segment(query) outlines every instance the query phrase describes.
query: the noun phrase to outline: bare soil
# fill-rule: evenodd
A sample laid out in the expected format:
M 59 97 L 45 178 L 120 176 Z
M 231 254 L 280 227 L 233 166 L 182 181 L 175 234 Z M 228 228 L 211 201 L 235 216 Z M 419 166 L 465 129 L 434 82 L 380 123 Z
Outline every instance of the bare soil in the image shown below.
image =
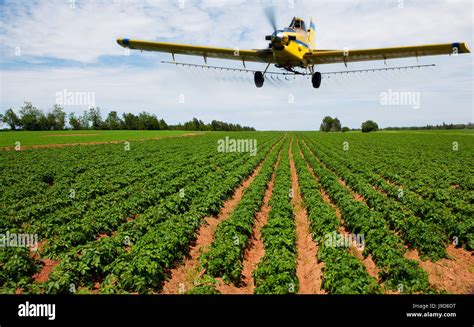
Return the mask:
M 307 211 L 303 203 L 296 169 L 290 145 L 290 149 L 289 153 L 293 195 L 292 201 L 295 219 L 297 239 L 296 241 L 297 249 L 297 267 L 296 272 L 299 283 L 299 294 L 325 294 L 326 292 L 321 288 L 322 284 L 322 273 L 323 263 L 317 261 L 317 255 L 319 248 L 312 238 L 310 226 Z
M 59 137 L 76 136 L 80 136 L 78 137 L 85 136 L 97 136 L 100 134 L 95 134 L 89 133 L 85 134 L 77 133 L 73 133 L 69 134 L 50 134 L 44 135 L 50 137 L 50 136 L 57 137 L 55 136 Z
M 404 256 L 408 259 L 412 259 L 418 261 L 420 266 L 428 273 L 429 281 L 432 286 L 439 290 L 444 290 L 451 294 L 472 294 L 474 287 L 474 256 L 468 251 L 464 249 L 455 247 L 454 245 L 450 244 L 446 249 L 449 258 L 443 259 L 436 262 L 428 261 L 422 261 L 417 250 L 408 250 Z
M 41 271 L 34 275 L 33 274 L 33 279 L 37 282 L 43 283 L 44 282 L 48 281 L 49 275 L 58 263 L 59 265 L 59 261 L 54 260 L 50 259 L 43 259 L 43 265 Z

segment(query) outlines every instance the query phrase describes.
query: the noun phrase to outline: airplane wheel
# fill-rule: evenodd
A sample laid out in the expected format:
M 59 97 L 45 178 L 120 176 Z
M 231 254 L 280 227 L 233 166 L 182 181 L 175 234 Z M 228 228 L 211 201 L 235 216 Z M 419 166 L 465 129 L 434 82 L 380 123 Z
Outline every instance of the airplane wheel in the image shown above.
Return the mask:
M 258 71 L 254 73 L 254 81 L 257 88 L 261 88 L 263 86 L 264 82 L 264 77 L 262 72 Z
M 322 77 L 320 72 L 315 72 L 312 76 L 312 84 L 314 88 L 319 88 L 321 84 L 321 81 Z

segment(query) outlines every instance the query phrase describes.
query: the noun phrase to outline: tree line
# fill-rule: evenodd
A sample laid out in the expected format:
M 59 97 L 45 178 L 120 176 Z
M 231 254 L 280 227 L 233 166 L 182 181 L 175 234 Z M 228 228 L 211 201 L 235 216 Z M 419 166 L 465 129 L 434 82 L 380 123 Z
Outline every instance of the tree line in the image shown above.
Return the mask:
M 350 130 L 352 130 L 347 127 L 341 127 L 341 125 L 340 121 L 337 117 L 333 118 L 329 116 L 325 116 L 327 117 L 324 117 L 322 122 L 320 126 L 320 131 L 325 132 L 346 132 Z M 362 132 L 366 132 L 377 131 L 379 128 L 377 123 L 371 120 L 366 120 L 368 121 L 363 122 L 360 129 Z M 356 129 L 351 129 L 354 130 L 358 130 Z
M 53 109 L 45 113 L 44 111 L 36 107 L 30 102 L 26 102 L 17 113 L 11 108 L 6 110 L 4 114 L 0 114 L 0 122 L 9 125 L 11 130 L 25 130 L 29 131 L 52 130 L 63 130 L 67 128 L 75 130 L 85 130 L 89 129 L 100 130 L 179 130 L 202 131 L 255 131 L 255 128 L 214 120 L 208 124 L 196 118 L 182 124 L 172 125 L 168 125 L 164 119 L 158 119 L 156 115 L 144 112 L 138 114 L 128 113 L 123 113 L 121 117 L 117 111 L 110 111 L 104 121 L 99 108 L 90 108 L 80 115 L 74 113 L 66 114 L 61 106 L 56 104 Z M 66 126 L 66 119 L 69 126 Z
M 325 132 L 346 132 L 351 130 L 354 131 L 370 132 L 379 130 L 378 124 L 371 120 L 364 121 L 361 125 L 361 129 L 350 129 L 347 127 L 341 127 L 341 123 L 337 117 L 333 118 L 329 116 L 325 116 L 320 126 L 320 131 Z M 383 128 L 380 130 L 445 130 L 468 129 L 474 129 L 474 123 L 460 124 L 446 124 L 444 121 L 442 124 L 434 125 L 419 126 L 403 127 L 389 127 Z
M 383 129 L 385 130 L 441 130 L 462 129 L 474 129 L 474 123 L 462 124 L 446 124 L 444 121 L 442 124 L 438 125 L 431 125 L 427 124 L 426 126 L 422 126 L 402 127 L 389 127 Z

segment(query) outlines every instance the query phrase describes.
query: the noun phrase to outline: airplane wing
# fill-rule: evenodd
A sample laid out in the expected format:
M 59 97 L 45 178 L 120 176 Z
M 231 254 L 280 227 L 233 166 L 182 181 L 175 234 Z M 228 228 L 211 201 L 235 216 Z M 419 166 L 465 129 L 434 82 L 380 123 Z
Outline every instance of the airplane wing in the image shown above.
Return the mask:
M 325 64 L 342 63 L 390 59 L 401 58 L 426 56 L 439 55 L 451 55 L 461 53 L 471 53 L 466 43 L 452 43 L 450 44 L 440 44 L 413 46 L 398 47 L 350 50 L 312 50 L 312 52 L 305 55 L 304 57 L 308 62 L 310 64 Z
M 235 60 L 254 62 L 275 63 L 271 49 L 253 50 L 242 50 L 238 49 L 209 47 L 170 43 L 144 41 L 138 40 L 122 39 L 118 39 L 117 43 L 123 47 L 138 50 L 164 52 L 174 54 L 201 56 L 205 58 L 215 58 Z

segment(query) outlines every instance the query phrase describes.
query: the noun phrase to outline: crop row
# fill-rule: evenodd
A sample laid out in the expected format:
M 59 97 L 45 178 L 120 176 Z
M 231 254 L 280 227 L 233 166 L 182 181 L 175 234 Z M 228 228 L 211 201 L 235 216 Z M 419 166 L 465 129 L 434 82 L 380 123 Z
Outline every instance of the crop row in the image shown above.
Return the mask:
M 337 237 L 341 237 L 339 230 L 341 223 L 331 205 L 325 202 L 321 195 L 320 190 L 322 186 L 319 181 L 312 176 L 305 161 L 301 156 L 296 142 L 294 142 L 292 148 L 299 183 L 304 203 L 307 210 L 313 239 L 320 246 L 317 254 L 318 260 L 324 262 L 322 288 L 326 290 L 329 294 L 373 294 L 380 293 L 381 290 L 375 279 L 368 274 L 363 264 L 354 256 L 350 252 L 346 246 L 335 243 Z
M 292 203 L 291 205 L 292 185 L 290 172 L 289 149 L 289 138 L 284 144 L 279 164 L 276 171 L 273 192 L 269 203 L 271 208 L 269 215 L 267 224 L 262 228 L 262 236 L 265 250 L 265 254 L 253 272 L 256 294 L 289 294 L 298 292 L 298 280 L 296 274 L 296 239 L 295 224 Z

